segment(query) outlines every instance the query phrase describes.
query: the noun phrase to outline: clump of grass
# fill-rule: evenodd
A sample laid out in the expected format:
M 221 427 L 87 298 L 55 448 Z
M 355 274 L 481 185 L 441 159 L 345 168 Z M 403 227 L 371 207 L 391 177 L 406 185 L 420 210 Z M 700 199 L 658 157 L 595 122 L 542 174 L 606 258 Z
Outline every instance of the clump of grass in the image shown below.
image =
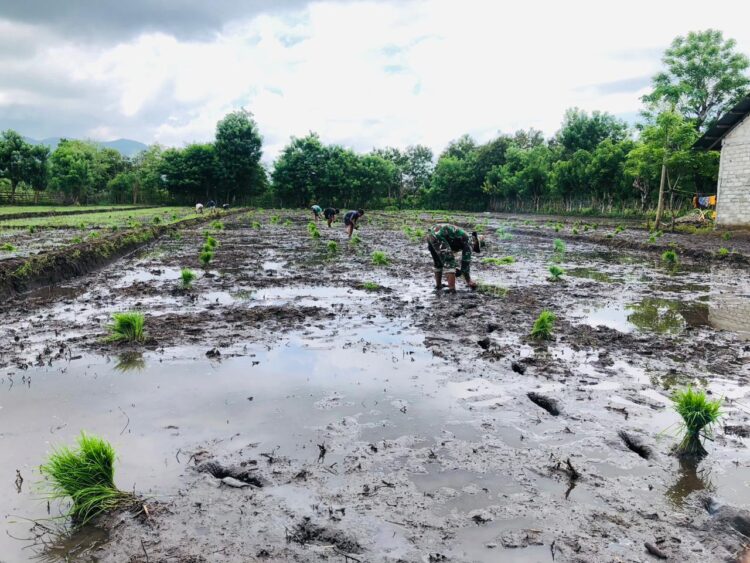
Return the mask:
M 501 258 L 493 257 L 488 257 L 481 260 L 482 264 L 487 264 L 499 266 L 511 264 L 515 263 L 516 259 L 512 256 L 506 256 Z
M 110 334 L 106 341 L 113 342 L 142 342 L 146 339 L 145 324 L 145 315 L 140 312 L 133 311 L 129 312 L 112 313 L 113 322 L 108 327 Z
M 212 250 L 203 248 L 199 255 L 199 261 L 203 267 L 207 267 L 210 263 L 214 257 L 214 253 Z
M 728 231 L 722 234 L 722 239 L 726 241 L 730 240 L 732 237 L 732 233 Z
M 154 216 L 152 220 L 153 224 L 158 225 L 162 222 L 160 217 L 158 216 Z
M 382 287 L 378 284 L 374 282 L 368 281 L 362 283 L 362 288 L 367 291 L 377 291 Z
M 281 219 L 280 215 L 276 214 L 278 215 L 272 215 L 270 218 L 270 223 L 275 225 L 276 224 L 280 223 Z
M 373 264 L 379 266 L 385 266 L 389 264 L 390 260 L 386 253 L 378 250 L 379 251 L 373 251 L 371 255 L 371 259 Z
M 560 239 L 557 238 L 553 240 L 553 248 L 556 253 L 563 254 L 566 250 L 566 246 L 564 241 Z
M 252 226 L 253 229 L 261 229 L 261 223 L 257 221 L 253 221 L 251 226 Z
M 723 247 L 721 247 L 717 252 L 718 256 L 721 257 L 725 257 L 729 254 L 729 250 L 727 248 Z
M 662 261 L 669 264 L 678 264 L 678 256 L 675 250 L 670 249 L 663 252 L 661 256 Z
M 332 254 L 336 253 L 338 250 L 338 243 L 335 241 L 331 240 L 327 242 L 326 248 L 327 246 L 327 251 Z
M 565 272 L 562 268 L 556 265 L 551 265 L 549 268 L 549 273 L 550 271 L 552 281 L 560 281 Z
M 555 314 L 547 310 L 543 310 L 535 321 L 530 334 L 532 338 L 539 340 L 548 340 L 552 337 L 554 325 L 556 318 Z
M 508 289 L 504 287 L 492 284 L 478 283 L 477 286 L 477 291 L 480 293 L 491 296 L 491 297 L 502 298 L 506 296 L 508 292 Z
M 1 245 L 0 246 L 0 250 L 8 252 L 12 252 L 16 250 L 15 246 L 14 246 L 10 243 L 5 243 Z
M 308 232 L 313 239 L 319 239 L 321 236 L 321 234 L 316 223 L 314 221 L 310 221 L 307 226 L 307 228 Z
M 61 447 L 52 452 L 45 463 L 40 466 L 41 473 L 46 476 L 50 499 L 60 499 L 71 498 L 73 503 L 67 515 L 73 519 L 76 524 L 83 525 L 102 513 L 130 506 L 138 502 L 134 494 L 117 489 L 114 482 L 114 466 L 116 454 L 113 447 L 104 439 L 82 432 L 75 448 Z
M 216 220 L 211 223 L 211 227 L 215 230 L 222 230 L 225 228 L 224 224 L 220 221 Z
M 180 274 L 180 279 L 181 287 L 186 290 L 189 290 L 192 286 L 193 281 L 196 279 L 196 274 L 191 270 L 187 268 L 182 268 Z
M 684 435 L 676 450 L 678 455 L 702 457 L 707 455 L 700 436 L 708 437 L 712 426 L 721 416 L 721 399 L 711 400 L 707 398 L 705 391 L 695 390 L 690 386 L 685 389 L 675 392 L 672 397 L 675 409 L 682 418 Z

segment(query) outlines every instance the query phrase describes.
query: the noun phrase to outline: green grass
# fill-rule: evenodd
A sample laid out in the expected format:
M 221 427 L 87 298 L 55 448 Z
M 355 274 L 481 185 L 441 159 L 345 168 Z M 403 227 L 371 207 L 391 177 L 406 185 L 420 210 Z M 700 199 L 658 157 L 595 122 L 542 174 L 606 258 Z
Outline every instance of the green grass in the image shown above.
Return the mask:
M 661 256 L 661 260 L 666 263 L 671 264 L 677 264 L 679 260 L 677 254 L 675 250 L 670 249 L 663 252 Z
M 0 251 L 12 252 L 16 250 L 15 246 L 14 246 L 10 243 L 5 243 L 1 245 L 0 246 Z
M 362 288 L 367 291 L 376 291 L 380 290 L 381 286 L 378 284 L 374 282 L 368 281 L 362 283 Z
M 386 253 L 378 250 L 372 252 L 371 257 L 372 264 L 379 266 L 385 266 L 389 264 L 390 260 Z
M 180 283 L 182 288 L 187 290 L 191 288 L 193 282 L 196 278 L 196 274 L 191 270 L 187 268 L 182 268 L 180 274 Z
M 725 248 L 726 247 L 722 247 L 717 251 L 717 255 L 720 257 L 726 257 L 730 253 L 729 249 Z
M 550 271 L 552 281 L 559 281 L 565 273 L 565 270 L 560 267 L 556 265 L 551 265 L 549 268 L 549 273 Z
M 563 254 L 566 250 L 566 246 L 564 241 L 558 238 L 557 238 L 553 240 L 553 248 L 556 253 Z
M 154 217 L 160 216 L 160 223 L 174 223 L 197 216 L 192 208 L 178 207 L 161 207 L 163 208 L 139 209 L 134 209 L 77 215 L 61 216 L 49 216 L 4 220 L 0 217 L 0 226 L 4 227 L 27 228 L 31 227 L 38 228 L 72 228 L 86 230 L 116 226 L 120 228 L 135 228 L 147 225 L 153 225 Z M 177 219 L 165 220 L 171 215 L 175 215 Z
M 551 339 L 556 318 L 555 314 L 547 310 L 543 310 L 535 321 L 530 334 L 531 337 L 538 340 L 547 340 Z
M 72 506 L 67 514 L 77 525 L 84 525 L 97 516 L 106 512 L 134 505 L 137 500 L 134 494 L 118 490 L 114 482 L 114 467 L 116 455 L 113 447 L 104 439 L 82 432 L 77 441 L 77 447 L 60 447 L 52 451 L 45 463 L 40 466 L 41 473 L 46 479 L 46 487 L 49 499 L 72 499 Z
M 214 252 L 209 249 L 203 248 L 199 255 L 199 261 L 203 267 L 207 267 L 212 260 L 214 256 Z
M 703 457 L 707 454 L 700 437 L 710 437 L 711 426 L 722 416 L 721 407 L 722 399 L 709 400 L 704 391 L 694 390 L 691 386 L 673 393 L 672 400 L 676 411 L 683 418 L 682 427 L 683 437 L 676 450 L 679 455 Z
M 492 265 L 499 266 L 511 264 L 515 263 L 516 259 L 512 256 L 506 256 L 501 258 L 493 257 L 488 257 L 481 260 L 482 263 Z
M 145 316 L 142 312 L 128 312 L 112 313 L 113 322 L 108 327 L 110 335 L 106 340 L 110 342 L 143 342 L 147 335 L 144 330 L 145 326 Z
M 327 243 L 326 247 L 328 252 L 332 254 L 336 253 L 338 250 L 338 244 L 336 241 L 330 240 Z

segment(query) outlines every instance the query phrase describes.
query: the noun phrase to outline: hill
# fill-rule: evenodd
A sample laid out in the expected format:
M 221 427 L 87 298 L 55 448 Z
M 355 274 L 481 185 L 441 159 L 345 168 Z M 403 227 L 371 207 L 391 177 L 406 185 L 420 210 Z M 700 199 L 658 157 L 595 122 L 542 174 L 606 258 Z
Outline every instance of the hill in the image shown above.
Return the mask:
M 130 139 L 117 139 L 110 141 L 91 141 L 103 147 L 115 149 L 125 156 L 130 157 L 147 148 L 146 144 Z M 55 150 L 61 138 L 59 137 L 51 137 L 39 140 L 26 137 L 24 138 L 28 143 L 36 145 L 45 145 L 50 147 L 51 152 Z

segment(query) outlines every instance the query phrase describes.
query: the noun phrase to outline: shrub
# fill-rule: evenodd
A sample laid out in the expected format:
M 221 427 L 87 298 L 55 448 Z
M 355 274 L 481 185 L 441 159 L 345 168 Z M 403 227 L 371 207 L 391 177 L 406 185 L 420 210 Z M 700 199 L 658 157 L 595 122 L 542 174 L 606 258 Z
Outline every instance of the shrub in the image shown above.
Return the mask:
M 330 240 L 327 244 L 327 248 L 328 252 L 332 254 L 337 252 L 338 250 L 338 244 L 336 241 Z
M 693 390 L 690 386 L 683 390 L 675 392 L 672 397 L 675 409 L 682 418 L 684 435 L 676 450 L 679 455 L 703 457 L 707 454 L 701 439 L 701 430 L 704 437 L 708 436 L 712 425 L 719 419 L 722 414 L 720 410 L 722 399 L 709 400 L 704 391 Z
M 191 270 L 187 268 L 182 268 L 180 274 L 180 280 L 182 288 L 187 290 L 191 288 L 193 282 L 196 278 L 196 274 Z
M 387 255 L 384 251 L 373 251 L 371 257 L 372 262 L 374 265 L 383 266 L 388 265 L 390 260 Z
M 727 256 L 729 254 L 729 250 L 727 248 L 723 247 L 717 251 L 718 256 L 723 257 Z
M 118 342 L 122 341 L 133 342 L 141 342 L 145 340 L 146 334 L 144 330 L 145 324 L 145 315 L 140 312 L 126 312 L 122 313 L 112 313 L 113 322 L 109 326 L 110 336 L 106 339 L 111 342 Z
M 561 254 L 565 252 L 566 250 L 566 246 L 563 240 L 557 238 L 553 240 L 553 245 L 554 251 Z
M 556 265 L 551 265 L 549 268 L 549 273 L 550 271 L 552 281 L 559 281 L 564 274 L 565 272 L 563 269 Z
M 199 255 L 199 260 L 203 267 L 207 267 L 213 258 L 215 253 L 209 249 L 204 248 Z
M 675 250 L 670 249 L 663 252 L 661 256 L 661 260 L 669 264 L 678 264 L 678 256 Z
M 0 250 L 4 251 L 11 252 L 15 251 L 16 248 L 10 243 L 5 243 L 1 245 L 0 246 Z
M 67 515 L 78 524 L 83 525 L 102 513 L 135 504 L 136 498 L 133 494 L 118 490 L 114 482 L 115 451 L 110 444 L 101 438 L 81 432 L 76 448 L 61 447 L 52 452 L 45 463 L 40 466 L 40 471 L 48 480 L 49 497 L 53 499 L 71 498 L 73 503 Z
M 511 264 L 515 263 L 516 259 L 512 256 L 506 256 L 501 258 L 492 257 L 488 257 L 481 260 L 482 264 L 489 264 L 499 266 Z
M 551 338 L 556 317 L 555 314 L 547 310 L 543 310 L 535 321 L 530 334 L 532 338 L 540 340 L 547 340 Z

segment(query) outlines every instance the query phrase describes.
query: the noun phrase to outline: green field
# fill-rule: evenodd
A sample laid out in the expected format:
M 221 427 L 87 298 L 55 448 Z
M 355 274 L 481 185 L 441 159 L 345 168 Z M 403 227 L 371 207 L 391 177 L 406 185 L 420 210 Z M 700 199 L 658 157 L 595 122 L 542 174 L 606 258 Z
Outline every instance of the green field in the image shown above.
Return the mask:
M 91 213 L 78 215 L 46 216 L 5 220 L 0 220 L 0 228 L 63 228 L 86 229 L 119 228 L 137 227 L 146 224 L 154 224 L 156 217 L 159 224 L 168 224 L 197 216 L 193 208 L 189 207 L 159 207 L 161 208 L 138 209 L 132 209 L 121 211 L 111 211 L 99 213 Z
M 4 215 L 13 215 L 25 213 L 68 213 L 92 211 L 100 209 L 132 209 L 134 205 L 113 205 L 79 206 L 67 206 L 63 205 L 49 206 L 10 206 L 4 205 L 0 207 L 0 218 Z

